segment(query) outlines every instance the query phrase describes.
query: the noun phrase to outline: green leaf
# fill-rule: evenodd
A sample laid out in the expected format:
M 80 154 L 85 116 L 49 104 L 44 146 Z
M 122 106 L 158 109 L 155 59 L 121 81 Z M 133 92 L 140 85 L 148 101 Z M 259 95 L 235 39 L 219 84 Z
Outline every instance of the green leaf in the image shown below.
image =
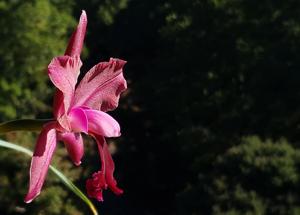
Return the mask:
M 6 133 L 6 132 L 22 130 L 29 131 L 40 131 L 45 123 L 52 121 L 54 120 L 52 119 L 23 119 L 19 120 L 15 120 L 6 122 L 0 124 L 0 133 Z

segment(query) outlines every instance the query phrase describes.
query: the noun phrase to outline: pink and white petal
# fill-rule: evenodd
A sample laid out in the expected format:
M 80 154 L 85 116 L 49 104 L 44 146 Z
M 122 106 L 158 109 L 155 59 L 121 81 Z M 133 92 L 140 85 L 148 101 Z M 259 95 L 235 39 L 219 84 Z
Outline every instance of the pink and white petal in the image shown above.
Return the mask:
M 65 55 L 71 56 L 75 56 L 76 55 L 80 56 L 81 51 L 83 46 L 83 42 L 85 37 L 87 22 L 87 17 L 85 11 L 83 10 L 81 15 L 80 18 L 79 23 L 76 29 L 73 33 L 71 37 L 67 48 L 65 52 Z
M 48 74 L 52 82 L 63 94 L 64 108 L 65 112 L 67 112 L 70 106 L 73 99 L 75 88 L 80 71 L 80 67 L 82 66 L 82 63 L 79 57 L 79 56 L 72 57 L 66 56 L 61 56 L 53 59 L 50 63 L 48 67 Z M 58 102 L 62 99 L 61 98 L 57 98 Z M 56 96 L 60 96 L 62 95 L 56 94 Z M 55 109 L 54 112 L 59 111 Z M 58 107 L 60 106 L 56 107 L 55 108 L 60 108 Z
M 98 147 L 102 147 L 105 164 L 105 175 L 106 183 L 111 190 L 117 195 L 119 195 L 123 193 L 123 190 L 117 187 L 117 183 L 113 176 L 115 167 L 114 162 L 108 149 L 108 146 L 104 137 L 102 136 L 96 135 L 98 136 L 95 136 L 97 141 Z
M 68 118 L 70 125 L 72 131 L 77 132 L 83 132 L 87 134 L 88 132 L 88 119 L 84 109 L 80 108 L 72 108 L 69 114 L 68 113 Z
M 69 57 L 71 56 L 60 56 L 52 59 L 52 60 L 48 66 L 48 73 L 51 80 L 56 87 L 64 93 L 70 89 L 74 89 L 80 72 L 80 68 L 82 65 L 82 63 L 79 57 L 80 56 Z
M 102 62 L 93 67 L 84 77 L 77 87 L 75 91 L 75 98 L 74 105 L 79 106 L 85 106 L 94 109 L 103 111 L 107 111 L 115 109 L 118 105 L 119 98 L 121 93 L 127 88 L 127 83 L 123 76 L 123 66 L 125 65 L 126 61 L 111 58 L 109 62 Z
M 81 164 L 81 160 L 83 156 L 84 152 L 83 140 L 81 134 L 79 133 L 66 132 L 62 133 L 59 132 L 58 135 L 58 140 L 63 141 L 70 157 L 74 163 L 74 164 L 78 166 Z
M 33 156 L 31 161 L 29 189 L 24 201 L 29 204 L 32 200 L 38 196 L 40 192 L 47 174 L 48 170 L 54 151 L 56 147 L 57 139 L 56 137 L 55 122 L 50 122 L 45 125 L 38 138 L 35 148 Z
M 89 109 L 84 109 L 86 115 L 88 120 L 88 127 L 89 133 L 91 133 L 107 137 L 117 137 L 121 135 L 120 132 L 120 127 L 117 121 L 112 117 L 106 113 L 105 112 Z

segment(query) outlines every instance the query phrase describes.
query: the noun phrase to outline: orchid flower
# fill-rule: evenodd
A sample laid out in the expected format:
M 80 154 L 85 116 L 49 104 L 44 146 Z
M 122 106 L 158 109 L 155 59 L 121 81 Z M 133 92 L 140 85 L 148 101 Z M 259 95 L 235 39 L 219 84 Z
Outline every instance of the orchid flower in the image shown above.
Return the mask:
M 127 88 L 122 69 L 126 62 L 122 60 L 112 58 L 107 62 L 100 62 L 87 72 L 81 81 L 77 83 L 78 78 L 82 64 L 80 56 L 86 31 L 87 21 L 86 11 L 82 11 L 78 26 L 72 35 L 66 50 L 64 56 L 55 57 L 50 63 L 48 67 L 48 74 L 51 81 L 57 89 L 54 98 L 54 120 L 46 123 L 38 137 L 31 163 L 29 189 L 24 201 L 28 203 L 39 195 L 49 168 L 50 163 L 58 141 L 63 141 L 71 159 L 76 165 L 80 165 L 84 152 L 83 141 L 81 133 L 87 134 L 93 137 L 96 141 L 98 148 L 101 161 L 101 169 L 97 172 L 93 174 L 92 178 L 87 180 L 86 187 L 89 196 L 95 198 L 99 201 L 103 201 L 102 194 L 102 190 L 109 188 L 116 194 L 120 194 L 124 191 L 117 187 L 117 183 L 113 176 L 114 170 L 114 163 L 108 149 L 105 137 L 116 137 L 120 136 L 120 127 L 117 121 L 105 112 L 115 109 L 118 105 L 118 101 L 121 93 Z

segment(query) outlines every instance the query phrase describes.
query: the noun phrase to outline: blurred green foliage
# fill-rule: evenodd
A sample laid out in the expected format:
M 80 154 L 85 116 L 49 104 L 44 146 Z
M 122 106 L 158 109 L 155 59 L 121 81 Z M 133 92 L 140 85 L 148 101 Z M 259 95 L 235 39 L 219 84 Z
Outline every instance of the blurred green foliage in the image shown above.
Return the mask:
M 33 117 L 37 113 L 44 111 L 49 111 L 49 104 L 44 103 L 50 96 L 53 90 L 47 86 L 46 66 L 51 58 L 56 55 L 63 53 L 66 45 L 66 38 L 68 30 L 75 24 L 73 17 L 70 14 L 70 9 L 63 11 L 57 7 L 50 0 L 8 1 L 4 0 L 0 2 L 0 17 L 1 15 L 0 26 L 1 30 L 0 35 L 1 40 L 0 59 L 0 68 L 1 72 L 0 83 L 0 92 L 1 96 L 0 100 L 1 106 L 0 105 L 1 120 L 12 119 L 18 117 Z
M 211 193 L 213 214 L 283 214 L 293 214 L 295 215 L 300 213 L 299 191 L 300 167 L 300 151 L 294 148 L 285 140 L 279 140 L 277 143 L 270 140 L 262 141 L 256 136 L 244 138 L 241 145 L 230 148 L 224 155 L 218 156 L 214 165 L 212 187 Z
M 116 177 L 126 193 L 121 197 L 116 197 L 108 192 L 104 194 L 105 202 L 98 205 L 102 214 L 195 214 L 234 215 L 239 214 L 256 215 L 299 214 L 299 176 L 300 64 L 300 2 L 292 0 L 283 1 L 257 0 L 250 1 L 234 0 L 154 0 L 150 1 L 130 0 L 105 0 L 77 1 L 65 0 L 0 1 L 0 37 L 2 42 L 0 46 L 0 111 L 2 120 L 18 117 L 50 117 L 53 88 L 49 82 L 44 69 L 53 57 L 63 53 L 67 39 L 82 9 L 86 10 L 89 17 L 83 72 L 101 60 L 106 60 L 110 57 L 119 57 L 128 61 L 125 72 L 129 88 L 121 100 L 119 109 L 111 113 L 120 123 L 122 128 L 122 137 L 114 141 L 118 149 L 114 157 L 116 164 Z M 45 190 L 37 200 L 30 205 L 23 204 L 22 199 L 26 190 L 29 162 L 22 157 L 0 150 L 0 214 L 78 214 L 86 212 L 69 193 L 50 176 L 47 180 Z M 54 161 L 84 189 L 84 179 L 99 167 L 99 161 L 93 142 L 87 139 L 83 169 L 74 169 L 66 156 L 65 150 L 61 146 Z M 33 147 L 35 135 L 22 133 L 5 136 L 12 141 Z M 16 189 L 11 191 L 13 185 Z
M 190 185 L 178 195 L 179 203 L 179 209 L 182 214 L 200 214 L 204 213 L 211 214 L 242 215 L 247 214 L 251 215 L 268 214 L 298 214 L 300 209 L 299 195 L 300 163 L 300 151 L 291 146 L 285 139 L 281 139 L 275 142 L 269 139 L 264 141 L 256 136 L 249 136 L 242 139 L 242 143 L 232 147 L 222 154 L 217 156 L 212 163 L 210 173 L 205 176 L 198 172 L 198 177 L 194 185 Z M 203 202 L 198 204 L 190 199 L 200 199 L 206 196 Z

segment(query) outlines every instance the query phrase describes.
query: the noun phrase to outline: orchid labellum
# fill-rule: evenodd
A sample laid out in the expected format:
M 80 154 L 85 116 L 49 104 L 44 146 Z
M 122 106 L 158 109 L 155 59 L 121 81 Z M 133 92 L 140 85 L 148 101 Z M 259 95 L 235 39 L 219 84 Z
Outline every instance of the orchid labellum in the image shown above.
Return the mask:
M 63 141 L 71 158 L 75 165 L 80 165 L 84 150 L 81 133 L 85 133 L 95 138 L 98 148 L 101 161 L 101 169 L 97 172 L 93 174 L 92 178 L 87 180 L 86 187 L 89 196 L 95 198 L 100 201 L 103 201 L 102 194 L 102 190 L 109 188 L 116 194 L 121 194 L 123 191 L 117 187 L 117 183 L 113 176 L 114 170 L 114 163 L 108 149 L 105 137 L 116 137 L 120 136 L 120 127 L 117 121 L 105 112 L 115 109 L 118 105 L 119 96 L 126 88 L 126 81 L 123 76 L 123 67 L 126 62 L 122 60 L 112 58 L 107 62 L 101 62 L 88 71 L 81 81 L 77 83 L 82 64 L 80 56 L 86 31 L 87 21 L 87 17 L 84 10 L 81 15 L 79 23 L 70 40 L 64 56 L 55 57 L 50 63 L 48 67 L 48 74 L 50 79 L 57 89 L 54 98 L 54 116 L 55 120 L 45 124 L 37 140 L 33 156 L 31 161 L 29 189 L 24 201 L 28 203 L 39 195 L 49 168 L 50 163 L 58 141 Z

